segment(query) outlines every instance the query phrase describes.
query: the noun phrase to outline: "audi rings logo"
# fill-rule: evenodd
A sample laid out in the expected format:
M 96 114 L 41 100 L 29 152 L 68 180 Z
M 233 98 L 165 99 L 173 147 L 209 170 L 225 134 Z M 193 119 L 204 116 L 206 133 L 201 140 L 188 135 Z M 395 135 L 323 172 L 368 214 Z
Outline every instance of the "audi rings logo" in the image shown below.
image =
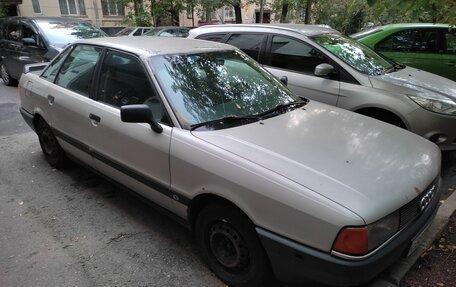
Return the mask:
M 420 211 L 424 210 L 429 204 L 431 201 L 435 193 L 435 185 L 433 185 L 426 193 L 421 199 L 420 204 Z

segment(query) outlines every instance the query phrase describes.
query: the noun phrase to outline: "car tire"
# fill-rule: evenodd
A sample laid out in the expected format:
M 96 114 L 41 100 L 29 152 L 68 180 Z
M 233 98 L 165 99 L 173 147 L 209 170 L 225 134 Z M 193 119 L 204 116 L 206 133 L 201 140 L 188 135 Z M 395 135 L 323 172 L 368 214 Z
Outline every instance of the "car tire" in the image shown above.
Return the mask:
M 268 258 L 258 238 L 253 225 L 249 219 L 244 214 L 233 207 L 226 204 L 216 204 L 205 207 L 198 215 L 195 227 L 196 239 L 203 257 L 211 269 L 218 277 L 231 286 L 261 286 L 265 279 L 271 272 Z
M 41 148 L 44 154 L 46 159 L 50 165 L 56 168 L 60 168 L 64 166 L 67 160 L 64 152 L 57 140 L 55 136 L 50 127 L 44 120 L 40 119 L 37 124 L 36 128 Z
M 6 86 L 14 86 L 18 84 L 17 80 L 12 78 L 6 66 L 2 63 L 0 67 L 0 72 L 2 79 Z

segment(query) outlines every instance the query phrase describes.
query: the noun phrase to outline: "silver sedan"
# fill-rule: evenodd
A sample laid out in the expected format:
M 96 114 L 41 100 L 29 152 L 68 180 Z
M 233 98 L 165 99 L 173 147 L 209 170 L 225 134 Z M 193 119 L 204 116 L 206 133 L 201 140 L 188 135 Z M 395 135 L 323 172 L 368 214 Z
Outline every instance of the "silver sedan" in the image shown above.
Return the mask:
M 37 134 L 45 157 L 52 166 L 62 168 L 68 158 L 78 161 L 141 195 L 194 231 L 202 256 L 216 275 L 229 284 L 241 286 L 259 286 L 271 273 L 282 281 L 297 283 L 309 279 L 330 284 L 354 284 L 368 281 L 402 255 L 413 252 L 413 240 L 432 219 L 436 211 L 439 197 L 440 150 L 435 144 L 404 130 L 358 114 L 296 96 L 272 75 L 236 48 L 222 44 L 177 38 L 125 37 L 78 41 L 65 49 L 50 64 L 28 66 L 20 81 L 21 114 Z

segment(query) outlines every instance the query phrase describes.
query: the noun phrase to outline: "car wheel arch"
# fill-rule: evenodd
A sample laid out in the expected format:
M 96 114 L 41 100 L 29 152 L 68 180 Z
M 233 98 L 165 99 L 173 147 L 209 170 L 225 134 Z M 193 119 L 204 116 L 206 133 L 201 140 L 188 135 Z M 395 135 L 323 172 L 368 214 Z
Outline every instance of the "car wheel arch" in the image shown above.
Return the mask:
M 254 224 L 251 218 L 248 213 L 247 213 L 241 208 L 237 205 L 228 199 L 219 195 L 211 193 L 203 193 L 205 194 L 200 194 L 193 198 L 190 203 L 188 209 L 187 213 L 188 219 L 193 230 L 194 229 L 197 217 L 201 210 L 203 210 L 206 206 L 216 204 L 224 204 L 234 208 L 245 215 L 250 221 Z
M 364 107 L 357 109 L 353 110 L 353 112 L 377 119 L 397 126 L 407 130 L 409 130 L 409 127 L 406 121 L 400 116 L 396 113 L 387 109 L 378 107 Z

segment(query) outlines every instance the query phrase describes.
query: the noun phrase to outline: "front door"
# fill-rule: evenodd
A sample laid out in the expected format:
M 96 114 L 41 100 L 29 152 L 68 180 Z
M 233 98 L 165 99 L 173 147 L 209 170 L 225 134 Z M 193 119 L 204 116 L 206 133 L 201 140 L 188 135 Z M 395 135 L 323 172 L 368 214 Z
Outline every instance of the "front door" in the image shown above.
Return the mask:
M 309 98 L 314 100 L 336 106 L 339 95 L 340 84 L 339 80 L 328 77 L 318 77 L 313 74 L 316 66 L 322 63 L 329 63 L 329 59 L 320 52 L 308 44 L 293 38 L 277 35 L 273 35 L 267 51 L 269 51 L 265 66 L 268 70 L 278 78 L 285 76 L 288 78 L 288 86 L 295 94 Z

